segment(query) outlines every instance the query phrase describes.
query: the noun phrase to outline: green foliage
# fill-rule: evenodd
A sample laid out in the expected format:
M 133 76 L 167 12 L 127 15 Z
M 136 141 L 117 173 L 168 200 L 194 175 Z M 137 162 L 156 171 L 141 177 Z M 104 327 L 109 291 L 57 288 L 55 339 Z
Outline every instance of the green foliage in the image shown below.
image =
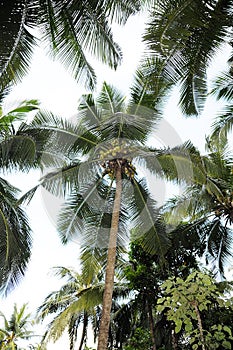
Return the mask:
M 221 45 L 229 40 L 230 30 L 232 23 L 232 10 L 233 4 L 232 0 L 224 1 L 219 1 L 211 0 L 205 1 L 199 0 L 191 1 L 183 0 L 171 1 L 158 0 L 151 11 L 151 15 L 144 38 L 153 56 L 164 59 L 164 66 L 161 73 L 169 81 L 175 83 L 179 82 L 180 94 L 180 104 L 182 109 L 186 115 L 198 114 L 202 110 L 207 93 L 207 82 L 206 75 L 207 69 L 216 52 Z
M 190 343 L 194 350 L 199 348 L 199 346 L 206 346 L 206 349 L 218 349 L 222 347 L 227 349 L 231 348 L 232 341 L 233 339 L 231 329 L 226 325 L 222 325 L 220 317 L 217 324 L 209 325 L 208 329 L 203 328 L 204 322 L 203 324 L 202 316 L 211 312 L 212 305 L 216 304 L 220 307 L 232 310 L 233 306 L 232 300 L 225 301 L 224 296 L 219 290 L 216 283 L 212 277 L 205 273 L 197 271 L 193 271 L 185 280 L 179 277 L 171 277 L 161 285 L 163 295 L 158 301 L 157 309 L 158 313 L 165 312 L 166 316 L 169 321 L 174 322 L 175 328 L 175 333 L 179 333 L 184 330 L 185 335 L 190 338 Z
M 152 342 L 151 341 L 150 331 L 139 327 L 134 331 L 134 334 L 130 339 L 127 344 L 122 348 L 125 350 L 140 350 L 142 349 L 147 350 L 151 349 Z
M 1 339 L 0 349 L 5 350 L 13 350 L 18 349 L 17 343 L 20 339 L 24 339 L 29 340 L 33 335 L 33 331 L 27 328 L 32 326 L 31 314 L 27 313 L 27 304 L 24 304 L 19 310 L 15 303 L 13 313 L 8 321 L 6 317 L 1 311 L 0 316 L 3 321 L 3 325 L 0 329 L 0 341 Z
M 17 107 L 12 110 L 8 111 L 7 114 L 3 114 L 2 108 L 0 106 L 0 132 L 1 136 L 10 136 L 8 135 L 15 131 L 14 130 L 13 122 L 17 121 L 21 121 L 26 118 L 27 113 L 34 111 L 38 109 L 38 101 L 36 100 L 25 100 L 27 101 L 22 101 Z

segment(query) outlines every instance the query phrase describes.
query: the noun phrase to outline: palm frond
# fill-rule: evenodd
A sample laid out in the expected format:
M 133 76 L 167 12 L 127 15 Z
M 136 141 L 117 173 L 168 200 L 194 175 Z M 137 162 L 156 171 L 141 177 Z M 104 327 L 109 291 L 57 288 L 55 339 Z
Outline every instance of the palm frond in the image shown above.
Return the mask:
M 213 271 L 219 271 L 224 276 L 224 267 L 231 261 L 232 241 L 232 230 L 221 223 L 218 217 L 213 220 L 208 222 L 202 228 L 202 235 L 203 239 L 206 239 L 206 243 L 207 247 L 206 252 L 206 261 L 210 264 Z
M 86 127 L 90 130 L 92 130 L 100 125 L 101 115 L 100 111 L 97 106 L 95 102 L 92 94 L 85 94 L 87 95 L 83 95 L 80 103 L 78 109 L 78 115 L 81 121 L 80 124 L 85 123 Z
M 135 76 L 131 90 L 131 104 L 138 106 L 143 106 L 148 108 L 152 110 L 155 114 L 153 118 L 159 118 L 161 113 L 161 107 L 163 107 L 163 102 L 168 98 L 168 94 L 170 89 L 172 85 L 170 77 L 171 76 L 167 77 L 165 72 L 166 60 L 159 57 L 145 57 L 140 64 L 138 69 L 135 74 Z
M 0 41 L 1 45 L 0 64 L 0 87 L 1 93 L 9 84 L 18 82 L 27 73 L 30 66 L 33 51 L 36 45 L 36 41 L 26 28 L 28 12 L 30 8 L 27 3 L 13 1 L 5 3 L 5 2 L 1 4 L 0 19 L 0 26 L 1 36 Z
M 208 211 L 210 216 L 213 216 L 214 212 L 213 211 L 213 206 L 212 197 L 203 189 L 198 186 L 189 186 L 186 190 L 182 195 L 173 197 L 169 199 L 166 203 L 163 208 L 163 212 L 169 225 L 178 225 L 180 222 L 185 221 L 192 222 L 196 220 L 202 220 L 203 216 L 206 216 L 206 212 Z
M 168 58 L 166 68 L 167 73 L 176 72 L 176 82 L 181 81 L 181 96 L 180 103 L 182 108 L 187 115 L 197 114 L 200 108 L 202 108 L 206 93 L 206 70 L 210 61 L 217 49 L 224 41 L 229 34 L 228 29 L 231 25 L 231 15 L 232 1 L 228 2 L 215 2 L 211 1 L 205 2 L 201 1 L 183 0 L 166 2 L 162 0 L 157 3 L 152 14 L 152 19 L 148 27 L 144 38 L 152 52 L 163 57 Z
M 1 166 L 4 170 L 7 169 L 12 169 L 27 170 L 34 166 L 34 167 L 38 165 L 36 158 L 36 145 L 35 140 L 31 137 L 27 135 L 23 135 L 17 134 L 18 135 L 13 135 L 7 138 L 0 143 Z
M 65 166 L 62 168 L 56 169 L 52 171 L 50 171 L 46 174 L 41 177 L 40 181 L 40 185 L 51 193 L 55 195 L 55 196 L 64 197 L 71 190 L 76 186 L 78 186 L 78 179 L 80 167 L 82 166 L 78 160 L 76 163 Z
M 98 133 L 88 129 L 89 125 L 82 117 L 82 110 L 80 115 L 81 119 L 79 122 L 76 118 L 71 121 L 59 118 L 45 110 L 41 110 L 30 124 L 25 128 L 31 134 L 35 133 L 36 135 L 41 133 L 46 135 L 48 132 L 49 139 L 44 150 L 42 159 L 47 167 L 50 164 L 45 161 L 48 159 L 54 159 L 54 165 L 56 160 L 55 154 L 57 154 L 58 165 L 59 163 L 59 159 L 63 160 L 64 164 L 64 159 L 68 160 L 77 155 L 80 150 L 82 155 L 89 152 L 92 148 L 96 146 Z
M 4 294 L 8 293 L 20 280 L 24 274 L 28 262 L 30 258 L 31 244 L 32 244 L 31 233 L 26 215 L 22 209 L 22 208 L 17 205 L 17 201 L 16 194 L 18 191 L 15 187 L 11 186 L 7 181 L 1 178 L 0 181 L 0 195 L 1 199 L 0 212 L 0 225 L 1 229 L 0 252 L 0 291 Z
M 104 81 L 101 92 L 96 100 L 97 104 L 97 106 L 101 106 L 101 112 L 102 120 L 107 119 L 112 115 L 118 112 L 121 112 L 125 105 L 125 97 L 119 90 L 105 82 Z
M 159 211 L 156 207 L 156 203 L 149 194 L 145 181 L 137 182 L 135 178 L 132 185 L 129 181 L 125 184 L 123 198 L 123 202 L 130 218 L 131 218 L 131 226 L 134 232 L 133 239 L 142 238 L 145 248 L 149 252 L 156 253 L 163 256 L 169 244 L 169 240 L 166 234 L 165 227 L 162 223 Z
M 98 287 L 88 288 L 86 290 L 80 297 L 73 301 L 56 316 L 50 323 L 44 336 L 44 341 L 48 341 L 50 340 L 55 341 L 59 339 L 67 327 L 73 321 L 73 317 L 78 318 L 81 313 L 83 313 L 83 310 L 90 311 L 97 305 L 101 303 L 102 299 L 103 289 Z
M 217 117 L 212 125 L 212 130 L 211 139 L 215 142 L 221 143 L 226 141 L 228 138 L 229 134 L 232 130 L 233 124 L 233 106 L 229 106 L 225 109 L 224 113 Z
M 229 101 L 231 101 L 231 100 L 233 96 L 233 79 L 232 74 L 231 67 L 229 64 L 229 71 L 228 71 L 221 73 L 221 75 L 217 77 L 216 81 L 214 83 L 214 87 L 211 91 L 211 94 L 217 97 L 217 99 L 219 99 L 223 98 Z
M 134 14 L 138 12 L 143 6 L 142 1 L 127 1 L 127 2 L 119 0 L 111 0 L 106 2 L 107 16 L 109 16 L 110 20 L 114 22 L 115 21 L 120 24 L 124 25 L 129 17 Z
M 78 190 L 74 190 L 70 197 L 65 204 L 63 208 L 59 217 L 58 227 L 63 243 L 65 243 L 72 238 L 77 238 L 81 234 L 84 227 L 84 224 L 88 218 L 95 214 L 96 210 L 98 214 L 103 208 L 98 208 L 98 203 L 102 206 L 106 204 L 101 202 L 101 198 L 98 198 L 97 186 L 103 181 L 100 177 L 100 179 L 92 179 L 95 181 L 91 181 L 85 184 L 79 185 Z M 92 206 L 94 203 L 94 209 Z M 97 203 L 94 202 L 97 200 Z
M 61 1 L 54 2 L 47 0 L 44 4 L 40 6 L 40 21 L 43 26 L 43 38 L 48 39 L 51 44 L 53 52 L 74 74 L 77 79 L 85 81 L 92 89 L 95 84 L 96 80 L 94 72 L 89 62 L 88 62 L 85 52 L 87 50 L 99 59 L 113 67 L 119 63 L 121 56 L 120 50 L 117 44 L 113 41 L 112 34 L 105 16 L 107 11 L 102 2 L 98 3 L 79 2 L 73 1 L 65 3 Z
M 179 184 L 184 184 L 189 185 L 194 181 L 201 184 L 205 183 L 206 179 L 206 173 L 202 163 L 201 157 L 197 149 L 189 142 L 185 143 L 172 148 L 168 147 L 163 149 L 146 148 L 144 154 L 137 153 L 136 157 L 137 161 L 142 165 L 146 166 L 146 167 L 152 174 L 164 177 L 169 181 L 173 181 Z

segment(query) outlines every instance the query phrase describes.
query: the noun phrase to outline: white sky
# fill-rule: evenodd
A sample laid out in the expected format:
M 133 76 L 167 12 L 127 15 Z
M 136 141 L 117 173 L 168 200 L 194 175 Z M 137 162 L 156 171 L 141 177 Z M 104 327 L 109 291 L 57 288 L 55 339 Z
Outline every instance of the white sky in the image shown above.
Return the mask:
M 51 199 L 46 198 L 39 190 L 27 210 L 33 231 L 34 243 L 31 260 L 25 277 L 17 288 L 6 299 L 1 301 L 0 310 L 8 315 L 12 312 L 14 302 L 19 306 L 29 301 L 29 311 L 35 310 L 52 290 L 57 290 L 62 283 L 48 273 L 53 266 L 70 266 L 78 268 L 78 247 L 77 243 L 71 243 L 67 246 L 61 246 L 54 224 L 55 219 L 51 213 L 55 211 L 56 203 Z M 71 117 L 76 112 L 79 97 L 85 92 L 65 71 L 63 67 L 58 63 L 51 62 L 40 49 L 37 48 L 30 74 L 24 79 L 23 83 L 16 87 L 7 100 L 6 109 L 17 100 L 28 99 L 37 99 L 41 100 L 41 105 L 54 112 L 67 118 Z M 138 63 L 143 47 L 140 37 L 144 27 L 144 16 L 135 16 L 129 20 L 124 28 L 119 27 L 115 31 L 115 39 L 121 46 L 123 50 L 123 64 L 118 68 L 117 72 L 113 72 L 109 69 L 99 64 L 95 63 L 96 72 L 98 77 L 98 87 L 105 80 L 127 94 L 133 75 Z M 201 117 L 197 119 L 184 119 L 177 107 L 177 97 L 175 93 L 165 108 L 165 122 L 162 126 L 169 126 L 175 140 L 192 140 L 194 144 L 204 151 L 204 143 L 205 137 L 210 131 L 210 126 L 218 108 L 213 99 L 209 99 L 205 109 Z M 38 171 L 28 175 L 18 175 L 9 177 L 12 183 L 25 191 L 39 178 L 40 174 Z M 211 75 L 216 72 L 216 67 L 224 67 L 228 55 L 226 51 L 224 55 L 219 55 L 213 67 L 210 71 Z M 167 141 L 167 128 L 161 127 L 157 134 L 165 145 Z M 49 345 L 48 350 L 57 349 L 62 349 L 64 342 Z M 167 196 L 170 189 L 165 186 L 161 192 L 162 197 Z

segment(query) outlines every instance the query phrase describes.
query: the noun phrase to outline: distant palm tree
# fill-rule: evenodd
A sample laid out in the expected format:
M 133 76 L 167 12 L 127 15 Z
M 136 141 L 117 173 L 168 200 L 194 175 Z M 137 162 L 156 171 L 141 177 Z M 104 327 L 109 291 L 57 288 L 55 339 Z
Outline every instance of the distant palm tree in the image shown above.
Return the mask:
M 0 61 L 0 93 L 11 83 L 23 77 L 27 73 L 31 63 L 31 59 L 34 49 L 38 43 L 38 35 L 43 43 L 47 43 L 50 53 L 61 60 L 72 72 L 75 78 L 84 80 L 89 86 L 95 85 L 95 73 L 88 60 L 87 55 L 87 51 L 114 69 L 121 62 L 121 51 L 118 45 L 114 42 L 110 25 L 113 19 L 121 24 L 125 23 L 128 17 L 138 11 L 140 7 L 140 1 L 100 1 L 92 1 L 34 0 L 12 0 L 0 2 L 0 30 L 1 34 L 0 41 L 1 46 Z M 39 29 L 40 35 L 32 29 Z
M 180 104 L 184 112 L 188 115 L 197 114 L 202 106 L 207 94 L 207 82 L 206 75 L 207 69 L 211 61 L 218 50 L 222 45 L 227 43 L 232 46 L 231 41 L 231 30 L 233 22 L 232 18 L 233 0 L 224 1 L 220 0 L 180 0 L 176 1 L 170 0 L 160 0 L 155 2 L 154 8 L 151 11 L 151 16 L 147 26 L 144 38 L 152 56 L 159 57 L 164 60 L 164 67 L 161 73 L 168 78 L 171 82 L 180 84 Z M 230 83 L 232 87 L 232 76 L 229 72 L 226 84 L 225 76 L 221 81 L 222 87 Z
M 7 320 L 6 316 L 0 311 L 0 317 L 2 317 L 4 322 L 4 328 L 0 328 L 0 349 L 13 350 L 18 349 L 17 342 L 20 340 L 29 339 L 33 336 L 33 332 L 27 329 L 32 324 L 30 319 L 31 315 L 26 313 L 27 304 L 24 304 L 19 310 L 16 305 L 14 305 L 14 310 L 9 320 Z
M 56 275 L 66 280 L 66 282 L 59 290 L 48 295 L 42 305 L 38 309 L 38 313 L 39 320 L 44 320 L 46 316 L 54 314 L 54 319 L 49 324 L 43 338 L 42 343 L 52 340 L 55 342 L 58 338 L 62 336 L 63 332 L 68 328 L 70 343 L 70 349 L 73 350 L 79 338 L 80 338 L 78 347 L 79 350 L 83 349 L 86 343 L 88 326 L 91 323 L 95 330 L 95 334 L 99 326 L 100 310 L 100 305 L 102 301 L 104 283 L 100 281 L 97 276 L 90 284 L 86 284 L 82 275 L 70 268 L 58 267 L 54 269 Z M 78 335 L 78 329 L 82 324 L 82 328 L 80 337 Z

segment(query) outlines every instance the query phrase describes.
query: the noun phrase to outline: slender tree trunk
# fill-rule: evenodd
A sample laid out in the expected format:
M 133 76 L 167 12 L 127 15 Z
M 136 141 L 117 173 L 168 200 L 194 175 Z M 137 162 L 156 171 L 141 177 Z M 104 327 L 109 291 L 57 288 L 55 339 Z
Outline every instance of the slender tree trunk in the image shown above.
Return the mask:
M 173 350 L 177 350 L 178 349 L 177 338 L 176 334 L 173 328 L 171 332 L 172 347 Z
M 197 316 L 198 328 L 200 333 L 200 337 L 202 344 L 202 350 L 206 350 L 205 346 L 205 342 L 204 338 L 202 322 L 200 313 L 198 307 L 197 302 L 195 301 L 193 301 L 192 304 L 194 307 L 195 312 Z
M 108 254 L 106 270 L 105 279 L 105 286 L 103 298 L 102 312 L 99 335 L 98 340 L 98 345 L 97 350 L 107 350 L 109 328 L 110 324 L 110 319 L 112 303 L 112 297 L 114 285 L 115 266 L 116 256 L 117 236 L 118 232 L 120 211 L 121 201 L 122 183 L 121 174 L 121 167 L 119 164 L 116 170 L 116 191 L 114 203 L 113 208 L 112 219 L 110 233 L 108 250 Z
M 156 350 L 156 339 L 155 334 L 154 321 L 152 311 L 152 307 L 149 301 L 147 301 L 148 303 L 148 313 L 150 328 L 151 337 L 152 341 L 152 350 Z
M 84 342 L 86 335 L 88 323 L 88 319 L 87 314 L 84 310 L 84 314 L 83 325 L 82 334 L 79 347 L 79 350 L 82 350 L 84 343 Z

